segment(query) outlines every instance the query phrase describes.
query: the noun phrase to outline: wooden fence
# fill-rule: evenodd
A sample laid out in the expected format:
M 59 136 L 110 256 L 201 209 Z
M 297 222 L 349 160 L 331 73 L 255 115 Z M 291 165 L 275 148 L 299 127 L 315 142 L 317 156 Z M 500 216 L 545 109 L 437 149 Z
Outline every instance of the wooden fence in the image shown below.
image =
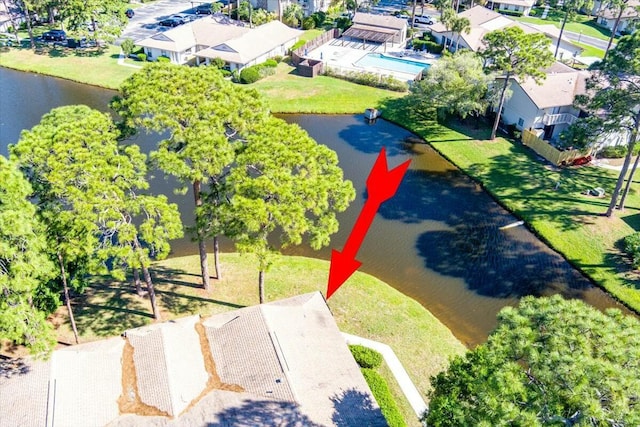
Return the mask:
M 522 130 L 522 141 L 524 145 L 529 147 L 542 157 L 556 165 L 570 164 L 575 160 L 579 158 L 585 157 L 591 154 L 591 149 L 579 150 L 564 150 L 562 151 L 549 144 L 549 142 L 539 138 L 536 134 L 528 130 Z
M 291 58 L 293 65 L 297 65 L 305 59 L 305 52 L 309 52 L 317 48 L 322 45 L 327 43 L 332 40 L 339 37 L 340 33 L 340 29 L 334 28 L 329 30 L 315 38 L 309 41 L 299 48 L 291 52 Z

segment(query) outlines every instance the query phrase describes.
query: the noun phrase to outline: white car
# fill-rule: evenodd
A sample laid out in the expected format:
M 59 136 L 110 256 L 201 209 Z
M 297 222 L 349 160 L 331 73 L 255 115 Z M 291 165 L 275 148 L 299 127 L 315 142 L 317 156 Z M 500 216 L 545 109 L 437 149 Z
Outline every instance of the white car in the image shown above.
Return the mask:
M 415 16 L 415 23 L 417 23 L 429 25 L 433 25 L 434 23 L 434 21 L 432 17 L 427 15 L 424 15 L 420 16 Z

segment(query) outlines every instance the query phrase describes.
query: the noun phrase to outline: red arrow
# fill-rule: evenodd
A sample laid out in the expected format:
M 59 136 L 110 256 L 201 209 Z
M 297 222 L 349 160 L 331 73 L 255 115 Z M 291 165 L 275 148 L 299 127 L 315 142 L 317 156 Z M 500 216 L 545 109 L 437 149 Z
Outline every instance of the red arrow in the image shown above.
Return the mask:
M 332 250 L 331 260 L 326 298 L 329 299 L 338 288 L 361 266 L 361 262 L 357 261 L 355 257 L 381 204 L 392 197 L 396 192 L 405 173 L 410 164 L 409 160 L 389 171 L 387 165 L 385 148 L 383 146 L 366 182 L 368 197 L 342 251 Z

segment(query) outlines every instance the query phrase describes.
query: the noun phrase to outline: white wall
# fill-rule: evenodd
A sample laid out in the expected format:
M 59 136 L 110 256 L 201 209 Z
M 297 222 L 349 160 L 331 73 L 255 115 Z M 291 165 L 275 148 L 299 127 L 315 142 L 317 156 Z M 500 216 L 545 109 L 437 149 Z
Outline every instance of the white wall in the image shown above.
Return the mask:
M 505 103 L 503 108 L 502 121 L 506 124 L 515 124 L 519 130 L 533 128 L 537 117 L 543 115 L 519 85 L 512 81 L 510 85 L 510 90 L 512 91 L 512 95 Z M 522 125 L 518 124 L 522 118 Z

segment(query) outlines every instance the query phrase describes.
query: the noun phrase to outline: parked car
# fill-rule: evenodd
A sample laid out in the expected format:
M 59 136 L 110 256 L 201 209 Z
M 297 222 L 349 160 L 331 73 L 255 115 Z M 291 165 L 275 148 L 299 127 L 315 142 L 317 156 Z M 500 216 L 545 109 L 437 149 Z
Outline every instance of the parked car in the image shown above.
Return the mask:
M 129 8 L 125 12 L 125 16 L 126 14 L 127 18 L 132 19 L 135 14 L 134 10 Z
M 432 17 L 427 15 L 424 15 L 420 16 L 415 16 L 415 23 L 417 23 L 429 25 L 433 25 L 434 23 L 434 21 Z
M 46 41 L 65 41 L 66 39 L 66 32 L 63 30 L 51 30 L 42 34 L 42 39 Z
M 195 13 L 196 15 L 207 14 L 212 14 L 212 10 L 211 6 L 213 6 L 209 3 L 204 3 L 206 4 L 201 4 L 196 7 L 195 9 Z
M 174 18 L 168 18 L 159 22 L 160 27 L 161 26 L 170 27 L 176 27 L 180 25 L 184 24 L 184 21 L 180 19 Z
M 195 15 L 185 14 L 175 14 L 177 15 L 173 15 L 169 18 L 177 19 L 183 21 L 183 23 L 186 23 L 191 22 L 196 19 L 196 16 Z

